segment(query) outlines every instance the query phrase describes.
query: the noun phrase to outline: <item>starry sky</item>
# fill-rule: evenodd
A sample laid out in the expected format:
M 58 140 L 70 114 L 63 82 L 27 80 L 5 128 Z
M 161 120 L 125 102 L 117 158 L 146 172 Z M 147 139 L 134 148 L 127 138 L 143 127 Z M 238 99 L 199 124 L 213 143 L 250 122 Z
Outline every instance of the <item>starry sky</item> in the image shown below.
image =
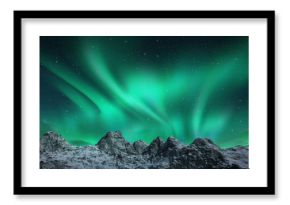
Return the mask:
M 106 132 L 119 130 L 128 141 L 142 140 L 149 143 L 158 136 L 165 139 L 170 136 L 174 136 L 180 141 L 187 144 L 192 142 L 197 137 L 208 137 L 220 146 L 225 147 L 248 144 L 248 36 L 243 36 L 40 36 L 40 136 L 49 131 L 54 131 L 60 134 L 69 142 L 76 145 L 95 144 Z

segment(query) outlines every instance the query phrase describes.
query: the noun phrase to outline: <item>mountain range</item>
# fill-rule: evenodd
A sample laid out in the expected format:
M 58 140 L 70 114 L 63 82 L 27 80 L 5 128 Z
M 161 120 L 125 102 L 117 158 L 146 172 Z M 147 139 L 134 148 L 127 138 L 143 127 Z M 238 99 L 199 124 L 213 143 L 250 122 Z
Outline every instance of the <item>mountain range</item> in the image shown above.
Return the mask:
M 182 144 L 173 137 L 168 137 L 165 142 L 159 137 L 155 138 L 149 145 L 140 140 L 130 144 L 119 131 L 111 131 L 105 134 L 96 145 L 76 146 L 70 144 L 60 135 L 54 132 L 49 131 L 40 138 L 40 168 L 43 169 L 245 169 L 249 168 L 248 163 L 248 146 L 238 146 L 222 149 L 211 140 L 207 138 L 195 138 L 191 144 Z

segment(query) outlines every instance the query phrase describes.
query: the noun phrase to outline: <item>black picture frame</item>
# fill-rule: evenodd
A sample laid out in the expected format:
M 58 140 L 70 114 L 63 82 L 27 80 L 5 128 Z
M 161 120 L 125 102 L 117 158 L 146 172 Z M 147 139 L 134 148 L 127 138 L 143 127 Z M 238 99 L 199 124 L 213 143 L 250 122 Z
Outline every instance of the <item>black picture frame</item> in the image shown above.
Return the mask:
M 14 11 L 14 194 L 19 195 L 45 195 L 49 194 L 60 195 L 74 195 L 78 194 L 85 195 L 90 195 L 94 194 L 101 195 L 125 195 L 123 194 L 132 195 L 203 195 L 207 194 L 216 195 L 245 195 L 271 195 L 275 194 L 275 101 L 275 11 Z M 21 48 L 22 42 L 22 19 L 30 19 L 33 18 L 43 19 L 54 18 L 144 18 L 142 19 L 151 18 L 220 18 L 225 19 L 229 18 L 240 19 L 266 19 L 267 23 L 267 186 L 265 187 L 26 187 L 22 186 L 22 167 L 23 163 L 21 159 L 22 151 L 22 120 L 22 97 L 23 93 L 21 92 L 22 82 L 21 80 L 23 71 L 21 66 L 22 58 Z

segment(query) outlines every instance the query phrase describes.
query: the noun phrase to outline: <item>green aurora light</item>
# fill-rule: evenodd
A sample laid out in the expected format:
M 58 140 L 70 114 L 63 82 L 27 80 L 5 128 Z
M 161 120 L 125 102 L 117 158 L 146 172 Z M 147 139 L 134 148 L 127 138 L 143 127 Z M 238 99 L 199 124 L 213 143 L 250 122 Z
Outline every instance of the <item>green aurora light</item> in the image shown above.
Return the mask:
M 225 147 L 248 144 L 248 37 L 242 36 L 125 36 L 66 37 L 41 36 L 40 41 L 40 135 L 50 130 L 56 131 L 66 138 L 71 144 L 96 144 L 101 137 L 108 131 L 120 130 L 125 138 L 131 142 L 141 139 L 149 143 L 159 135 L 164 139 L 172 135 L 184 143 L 191 143 L 195 137 L 209 137 L 220 146 Z

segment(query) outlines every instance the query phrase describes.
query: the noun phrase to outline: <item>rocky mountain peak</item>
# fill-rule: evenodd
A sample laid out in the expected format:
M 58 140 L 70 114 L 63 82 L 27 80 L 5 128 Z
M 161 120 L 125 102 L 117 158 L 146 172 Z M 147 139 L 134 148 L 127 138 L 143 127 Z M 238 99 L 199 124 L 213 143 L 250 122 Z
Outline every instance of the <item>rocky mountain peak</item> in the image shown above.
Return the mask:
M 125 139 L 119 131 L 109 131 L 111 132 L 107 132 L 105 136 L 98 142 L 96 146 L 98 146 L 99 149 L 109 153 L 111 154 L 115 154 L 116 155 L 120 153 L 118 152 L 134 153 L 133 146 L 128 142 Z
M 102 146 L 106 144 L 117 144 L 121 142 L 121 143 L 125 143 L 126 141 L 122 135 L 119 131 L 112 131 L 108 132 L 101 138 L 97 144 L 98 146 Z
M 133 143 L 134 150 L 139 154 L 142 154 L 148 145 L 144 142 L 140 140 L 136 141 Z
M 153 140 L 151 144 L 160 144 L 158 145 L 164 144 L 164 142 L 160 136 L 157 137 Z
M 104 139 L 112 139 L 116 138 L 120 139 L 124 139 L 124 138 L 121 133 L 120 131 L 110 131 L 108 132 L 107 132 L 103 138 Z
M 167 140 L 164 145 L 166 147 L 170 147 L 171 148 L 179 146 L 180 144 L 177 139 L 171 136 L 167 138 Z
M 207 138 L 197 138 L 192 142 L 192 146 L 193 145 L 197 147 L 207 147 L 212 149 L 216 149 L 219 150 L 219 148 L 211 139 Z
M 214 144 L 211 139 L 207 138 L 196 138 L 195 140 L 194 138 L 193 144 L 197 145 L 198 147 L 199 145 L 202 146 L 209 144 Z
M 41 137 L 40 142 L 40 151 L 46 151 L 53 152 L 64 149 L 64 148 L 69 146 L 69 145 L 66 141 L 66 140 L 56 133 L 52 131 L 48 131 Z
M 144 153 L 147 154 L 157 155 L 162 149 L 165 143 L 161 138 L 162 137 L 157 137 L 157 138 L 153 140 L 149 146 L 145 149 Z

